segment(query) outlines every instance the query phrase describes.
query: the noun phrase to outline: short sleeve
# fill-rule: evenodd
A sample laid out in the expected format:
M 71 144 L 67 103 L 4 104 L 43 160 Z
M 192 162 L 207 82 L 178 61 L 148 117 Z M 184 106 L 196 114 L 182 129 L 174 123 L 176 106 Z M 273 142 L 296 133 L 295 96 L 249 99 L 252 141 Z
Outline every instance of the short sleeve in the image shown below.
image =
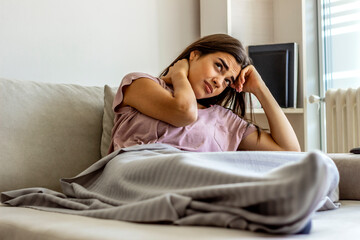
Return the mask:
M 233 111 L 231 111 L 227 109 L 222 111 L 224 111 L 223 117 L 219 118 L 222 123 L 222 125 L 228 126 L 228 129 L 229 133 L 233 133 L 236 137 L 238 139 L 239 143 L 245 138 L 252 133 L 257 130 L 255 126 L 232 112 Z
M 255 131 L 256 131 L 256 127 L 252 124 L 245 120 L 230 110 L 225 108 L 218 105 L 214 105 L 215 109 L 216 118 L 217 120 L 215 132 L 215 139 L 222 149 L 224 151 L 237 151 L 238 147 L 242 140 Z
M 248 123 L 248 125 L 245 130 L 242 136 L 242 139 L 244 139 L 249 135 L 255 131 L 257 130 L 257 129 L 254 124 Z
M 120 85 L 115 96 L 112 107 L 115 113 L 118 111 L 118 106 L 122 103 L 124 95 L 123 94 L 123 89 L 125 86 L 129 86 L 135 80 L 141 78 L 147 78 L 151 79 L 156 82 L 160 85 L 166 88 L 166 83 L 162 80 L 145 73 L 135 72 L 134 73 L 130 73 L 125 76 L 122 80 Z

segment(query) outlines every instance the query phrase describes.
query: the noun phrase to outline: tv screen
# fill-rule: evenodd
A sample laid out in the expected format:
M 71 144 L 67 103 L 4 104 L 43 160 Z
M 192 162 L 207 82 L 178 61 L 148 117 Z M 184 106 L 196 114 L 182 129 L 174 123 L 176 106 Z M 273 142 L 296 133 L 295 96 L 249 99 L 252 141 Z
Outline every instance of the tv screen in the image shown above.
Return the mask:
M 297 88 L 297 47 L 296 43 L 287 43 L 285 44 L 277 44 L 261 45 L 249 46 L 248 51 L 249 51 L 249 55 L 253 62 L 253 64 L 259 73 L 273 95 L 281 107 L 286 108 L 296 108 Z

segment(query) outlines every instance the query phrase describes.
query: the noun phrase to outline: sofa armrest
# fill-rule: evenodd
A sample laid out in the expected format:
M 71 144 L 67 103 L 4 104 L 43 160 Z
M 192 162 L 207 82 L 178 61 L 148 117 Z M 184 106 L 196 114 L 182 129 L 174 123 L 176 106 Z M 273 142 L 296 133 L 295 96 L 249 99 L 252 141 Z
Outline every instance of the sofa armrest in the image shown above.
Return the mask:
M 339 190 L 340 196 L 339 196 L 341 200 L 360 200 L 360 154 L 342 153 L 329 153 L 328 156 L 333 159 L 339 171 L 340 177 Z

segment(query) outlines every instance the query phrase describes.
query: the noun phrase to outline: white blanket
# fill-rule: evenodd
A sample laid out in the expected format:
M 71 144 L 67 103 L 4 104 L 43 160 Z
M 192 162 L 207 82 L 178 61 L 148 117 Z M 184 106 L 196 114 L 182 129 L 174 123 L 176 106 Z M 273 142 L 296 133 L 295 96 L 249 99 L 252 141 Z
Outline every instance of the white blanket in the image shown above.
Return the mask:
M 44 210 L 102 218 L 136 222 L 169 223 L 180 225 L 201 225 L 225 227 L 284 234 L 293 234 L 302 230 L 310 221 L 314 211 L 333 209 L 339 207 L 334 202 L 338 201 L 337 189 L 339 175 L 336 167 L 332 160 L 320 152 L 305 153 L 273 152 L 227 152 L 205 153 L 184 152 L 163 144 L 150 144 L 130 147 L 116 151 L 100 160 L 74 178 L 61 180 L 63 194 L 42 188 L 28 188 L 1 193 L 1 202 L 13 206 L 25 206 Z

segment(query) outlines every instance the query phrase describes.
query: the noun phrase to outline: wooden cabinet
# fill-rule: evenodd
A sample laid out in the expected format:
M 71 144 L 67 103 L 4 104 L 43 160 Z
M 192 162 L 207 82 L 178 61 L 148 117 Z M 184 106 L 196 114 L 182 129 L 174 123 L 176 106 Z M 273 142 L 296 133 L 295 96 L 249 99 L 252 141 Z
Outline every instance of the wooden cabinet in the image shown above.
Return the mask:
M 320 149 L 320 114 L 317 105 L 309 105 L 307 100 L 310 95 L 319 93 L 318 51 L 317 47 L 318 43 L 317 22 L 317 1 L 308 0 L 200 0 L 200 28 L 201 36 L 217 33 L 226 33 L 240 40 L 246 48 L 250 45 L 296 42 L 299 46 L 297 100 L 297 108 L 293 109 L 283 109 L 293 127 L 299 139 L 302 151 L 308 151 L 314 149 Z M 255 109 L 255 119 L 260 126 L 265 128 L 268 126 L 265 115 L 261 109 Z

